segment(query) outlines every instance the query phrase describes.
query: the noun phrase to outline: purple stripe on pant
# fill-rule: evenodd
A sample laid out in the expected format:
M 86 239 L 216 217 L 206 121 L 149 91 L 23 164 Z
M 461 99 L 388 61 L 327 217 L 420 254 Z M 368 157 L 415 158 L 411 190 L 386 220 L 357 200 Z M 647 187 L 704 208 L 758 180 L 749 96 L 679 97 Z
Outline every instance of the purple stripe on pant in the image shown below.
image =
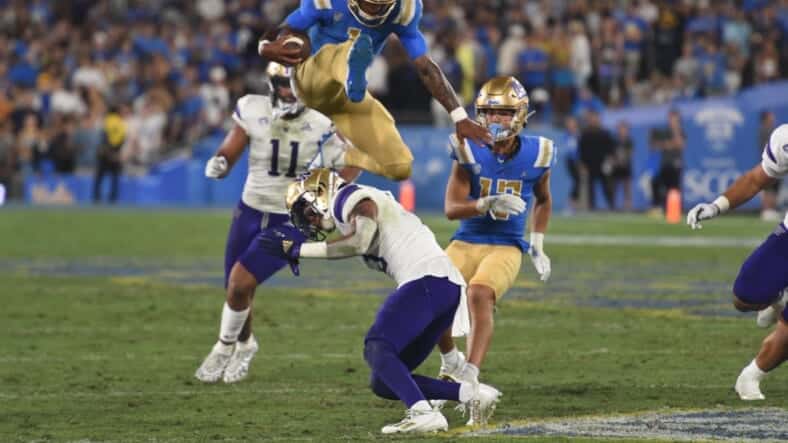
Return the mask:
M 740 300 L 749 304 L 771 304 L 777 300 L 782 290 L 788 287 L 788 233 L 782 223 L 745 261 L 742 265 L 733 287 L 734 295 Z M 788 308 L 782 312 L 783 318 L 788 322 Z
M 285 214 L 264 213 L 248 206 L 240 200 L 233 214 L 233 219 L 228 235 L 225 252 L 225 288 L 232 268 L 239 261 L 249 272 L 253 274 L 259 285 L 287 265 L 287 261 L 282 259 L 265 254 L 258 246 L 257 236 L 265 229 L 275 228 L 292 233 L 296 238 L 305 239 L 302 233 L 289 223 L 289 217 Z
M 427 276 L 420 279 L 406 283 L 386 298 L 365 338 L 364 356 L 372 371 L 370 381 L 372 390 L 381 397 L 402 400 L 408 408 L 421 399 L 442 399 L 458 401 L 459 397 L 459 384 L 411 374 L 427 357 L 435 347 L 442 333 L 451 326 L 459 301 L 461 288 L 446 278 Z

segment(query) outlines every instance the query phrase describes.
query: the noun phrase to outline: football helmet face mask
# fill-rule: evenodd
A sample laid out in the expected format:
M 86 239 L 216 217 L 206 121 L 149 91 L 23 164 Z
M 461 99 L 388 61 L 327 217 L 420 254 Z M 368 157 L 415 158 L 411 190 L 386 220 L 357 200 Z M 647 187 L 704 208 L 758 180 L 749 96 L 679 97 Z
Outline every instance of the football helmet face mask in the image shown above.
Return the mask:
M 370 27 L 376 27 L 383 24 L 396 6 L 397 0 L 348 0 L 348 8 L 353 16 L 361 23 Z
M 271 91 L 272 101 L 274 108 L 274 117 L 279 117 L 283 116 L 292 117 L 296 116 L 305 110 L 305 105 L 299 101 L 294 92 L 291 82 L 292 68 L 284 66 L 275 62 L 269 62 L 266 71 L 269 86 Z
M 480 90 L 475 101 L 476 120 L 490 131 L 495 143 L 517 136 L 527 123 L 528 118 L 535 112 L 529 112 L 529 100 L 526 90 L 516 78 L 510 77 L 495 77 L 485 83 Z M 490 114 L 492 110 L 511 111 L 512 117 L 508 124 L 493 122 Z
M 287 187 L 286 203 L 292 223 L 307 236 L 310 240 L 321 241 L 325 239 L 327 234 L 334 230 L 336 226 L 330 210 L 330 202 L 344 181 L 338 174 L 328 168 L 320 168 L 312 170 Z

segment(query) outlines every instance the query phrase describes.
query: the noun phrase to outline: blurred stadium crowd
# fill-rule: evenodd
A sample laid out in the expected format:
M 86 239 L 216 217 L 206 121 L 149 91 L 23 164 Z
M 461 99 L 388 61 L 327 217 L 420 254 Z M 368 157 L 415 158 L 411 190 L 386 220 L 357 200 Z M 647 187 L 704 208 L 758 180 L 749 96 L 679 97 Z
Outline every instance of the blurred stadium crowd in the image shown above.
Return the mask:
M 299 3 L 293 0 L 0 0 L 0 181 L 14 198 L 19 198 L 23 175 L 46 170 L 69 174 L 83 167 L 109 174 L 142 172 L 175 150 L 188 149 L 197 139 L 224 131 L 236 99 L 249 92 L 266 92 L 265 63 L 256 53 L 257 38 L 276 25 Z M 682 99 L 733 94 L 749 86 L 788 77 L 788 1 L 741 0 L 737 1 L 683 0 L 424 0 L 422 28 L 431 45 L 431 53 L 467 105 L 471 103 L 477 87 L 494 74 L 515 75 L 526 85 L 540 121 L 563 126 L 565 116 L 585 116 L 585 111 L 632 105 L 675 102 Z M 384 102 L 400 123 L 449 124 L 449 119 L 423 88 L 401 45 L 391 42 L 369 70 L 370 90 Z

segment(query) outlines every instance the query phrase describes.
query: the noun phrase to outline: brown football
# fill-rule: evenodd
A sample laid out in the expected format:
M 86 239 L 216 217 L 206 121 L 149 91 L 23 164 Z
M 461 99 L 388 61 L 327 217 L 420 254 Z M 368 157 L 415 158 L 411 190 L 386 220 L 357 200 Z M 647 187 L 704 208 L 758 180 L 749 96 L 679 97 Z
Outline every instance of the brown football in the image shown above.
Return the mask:
M 281 41 L 286 49 L 297 48 L 301 48 L 301 59 L 303 60 L 307 58 L 311 55 L 311 42 L 309 36 L 305 33 L 304 33 L 289 29 L 283 29 L 279 34 L 276 41 Z

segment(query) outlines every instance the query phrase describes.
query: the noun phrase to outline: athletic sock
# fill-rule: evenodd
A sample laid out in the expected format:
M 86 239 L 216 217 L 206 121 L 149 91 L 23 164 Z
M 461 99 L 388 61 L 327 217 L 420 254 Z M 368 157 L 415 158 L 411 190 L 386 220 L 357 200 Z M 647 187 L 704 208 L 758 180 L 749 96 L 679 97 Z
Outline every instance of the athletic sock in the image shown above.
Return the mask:
M 226 302 L 225 302 L 222 313 L 219 339 L 226 344 L 231 344 L 236 342 L 249 314 L 249 308 L 239 311 L 232 310 Z

